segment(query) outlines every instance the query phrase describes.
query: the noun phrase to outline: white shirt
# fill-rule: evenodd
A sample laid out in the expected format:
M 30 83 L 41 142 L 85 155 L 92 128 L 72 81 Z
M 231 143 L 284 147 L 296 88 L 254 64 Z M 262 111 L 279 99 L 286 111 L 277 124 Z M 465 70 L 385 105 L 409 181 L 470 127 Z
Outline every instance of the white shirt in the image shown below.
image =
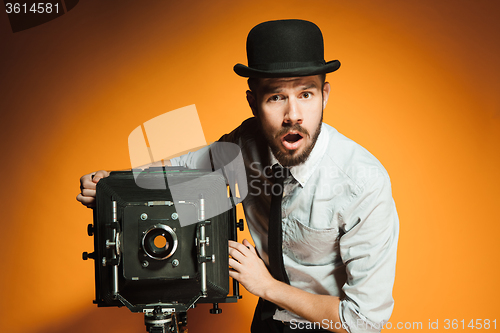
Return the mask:
M 399 221 L 392 195 L 389 176 L 379 161 L 364 148 L 344 136 L 332 127 L 324 123 L 315 146 L 306 162 L 290 168 L 292 176 L 285 181 L 282 205 L 283 255 L 285 268 L 292 286 L 315 294 L 339 296 L 341 300 L 339 310 L 340 318 L 350 332 L 378 332 L 391 315 L 393 307 L 392 288 L 394 282 Z M 240 146 L 246 166 L 249 193 L 243 201 L 246 220 L 257 250 L 264 262 L 268 265 L 267 236 L 272 185 L 270 167 L 277 162 L 260 135 L 255 118 L 250 118 L 231 133 L 222 137 L 221 141 L 234 142 Z M 172 164 L 195 168 L 210 168 L 207 147 L 172 160 Z M 296 315 L 285 310 L 277 310 L 273 319 L 285 321 L 305 321 Z

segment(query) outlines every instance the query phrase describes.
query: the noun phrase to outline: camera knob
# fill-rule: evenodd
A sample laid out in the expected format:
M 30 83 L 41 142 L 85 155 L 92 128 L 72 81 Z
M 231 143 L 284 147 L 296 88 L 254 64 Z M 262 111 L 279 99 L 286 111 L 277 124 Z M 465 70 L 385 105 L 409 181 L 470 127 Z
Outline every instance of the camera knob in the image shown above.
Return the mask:
M 82 255 L 82 259 L 84 260 L 88 260 L 89 258 L 94 259 L 95 259 L 95 254 L 94 252 L 90 253 L 86 252 L 83 252 Z
M 93 236 L 94 234 L 94 228 L 92 224 L 88 224 L 87 228 L 87 232 L 89 236 Z
M 236 227 L 241 231 L 244 231 L 244 224 L 243 219 L 240 219 L 239 222 L 236 223 Z
M 208 311 L 212 314 L 218 314 L 222 313 L 222 309 L 218 306 L 218 303 L 213 303 L 213 308 Z

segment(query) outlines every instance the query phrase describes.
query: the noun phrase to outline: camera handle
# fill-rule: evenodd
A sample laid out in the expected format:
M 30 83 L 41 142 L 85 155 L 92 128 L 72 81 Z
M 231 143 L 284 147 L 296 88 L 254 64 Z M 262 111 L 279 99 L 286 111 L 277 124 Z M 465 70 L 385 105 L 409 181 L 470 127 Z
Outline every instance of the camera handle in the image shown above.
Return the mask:
M 207 268 L 206 266 L 207 262 L 215 262 L 215 255 L 210 256 L 206 256 L 206 248 L 209 244 L 209 239 L 206 235 L 206 231 L 205 227 L 212 223 L 209 221 L 198 222 L 197 244 L 199 248 L 198 262 L 200 265 L 201 292 L 202 297 L 208 297 L 207 290 Z
M 244 223 L 243 219 L 239 219 L 233 226 L 232 233 L 233 233 L 232 238 L 232 240 L 237 241 L 237 234 L 238 228 L 240 231 L 244 231 Z M 239 282 L 235 279 L 233 279 L 233 297 L 235 297 L 240 300 L 242 296 L 239 293 Z M 234 211 L 234 218 L 236 222 L 236 214 Z M 215 309 L 215 304 L 214 307 Z
M 215 262 L 215 256 L 206 256 L 206 249 L 205 247 L 209 245 L 209 239 L 206 235 L 205 226 L 210 225 L 210 221 L 203 221 L 198 223 L 198 229 L 196 243 L 199 249 L 199 255 L 198 260 L 201 267 L 201 297 L 207 297 L 206 276 L 206 262 Z M 226 298 L 224 302 L 235 302 L 243 297 L 239 293 L 239 282 L 233 278 L 233 295 Z M 237 230 L 244 231 L 244 223 L 242 218 L 239 221 L 234 223 L 231 229 L 230 239 L 237 241 Z M 222 313 L 222 309 L 219 307 L 219 303 L 215 302 L 209 312 L 212 314 L 218 314 Z M 233 212 L 235 222 L 237 213 Z

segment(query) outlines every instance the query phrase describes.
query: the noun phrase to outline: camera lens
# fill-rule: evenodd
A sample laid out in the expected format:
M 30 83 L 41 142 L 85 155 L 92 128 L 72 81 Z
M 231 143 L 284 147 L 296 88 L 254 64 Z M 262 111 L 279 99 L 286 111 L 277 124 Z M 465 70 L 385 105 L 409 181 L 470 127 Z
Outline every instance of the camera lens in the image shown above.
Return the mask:
M 173 230 L 173 229 L 166 225 L 161 224 L 157 224 L 148 229 L 144 234 L 142 241 L 142 245 L 143 249 L 148 256 L 154 259 L 159 260 L 163 260 L 168 258 L 173 255 L 176 250 L 178 241 L 177 236 Z

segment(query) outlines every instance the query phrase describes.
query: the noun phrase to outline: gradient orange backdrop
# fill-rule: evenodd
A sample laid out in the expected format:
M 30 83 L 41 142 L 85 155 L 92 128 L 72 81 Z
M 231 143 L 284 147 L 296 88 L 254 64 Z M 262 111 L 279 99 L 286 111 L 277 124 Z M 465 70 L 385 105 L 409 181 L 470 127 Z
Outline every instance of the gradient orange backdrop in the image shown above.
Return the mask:
M 390 173 L 401 224 L 396 281 L 394 289 L 395 307 L 390 323 L 421 322 L 425 331 L 429 322 L 439 321 L 439 330 L 444 332 L 444 320 L 496 319 L 500 327 L 499 246 L 500 130 L 500 2 L 492 0 L 402 0 L 220 1 L 172 1 L 168 0 L 128 1 L 83 0 L 68 14 L 41 26 L 13 34 L 5 14 L 0 12 L 1 211 L 0 228 L 0 332 L 60 333 L 65 332 L 145 332 L 142 315 L 132 313 L 125 308 L 99 309 L 92 304 L 94 293 L 93 263 L 81 261 L 81 252 L 93 249 L 92 239 L 86 235 L 86 225 L 92 222 L 92 212 L 76 202 L 80 175 L 100 169 L 115 170 L 129 167 L 127 140 L 130 131 L 159 114 L 195 103 L 208 141 L 214 141 L 252 115 L 245 101 L 246 81 L 233 73 L 232 66 L 238 62 L 246 63 L 245 40 L 249 29 L 261 21 L 283 18 L 300 18 L 315 21 L 324 32 L 326 60 L 339 59 L 342 65 L 339 71 L 327 77 L 333 89 L 323 120 L 373 152 Z M 256 298 L 245 292 L 241 303 L 223 305 L 222 315 L 208 315 L 208 304 L 189 311 L 190 332 L 248 332 Z

